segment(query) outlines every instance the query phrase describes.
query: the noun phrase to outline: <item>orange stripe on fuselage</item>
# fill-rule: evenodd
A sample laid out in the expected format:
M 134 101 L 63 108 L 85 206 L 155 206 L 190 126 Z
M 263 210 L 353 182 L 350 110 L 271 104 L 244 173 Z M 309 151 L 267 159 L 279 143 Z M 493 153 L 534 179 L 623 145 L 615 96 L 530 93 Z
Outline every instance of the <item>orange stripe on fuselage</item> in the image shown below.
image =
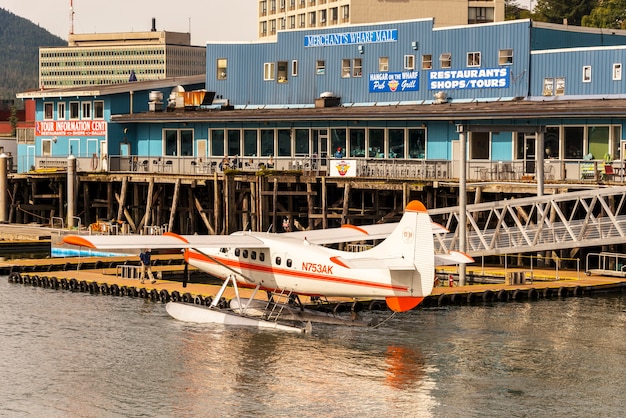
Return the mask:
M 341 284 L 367 287 L 404 292 L 408 292 L 408 287 L 379 283 L 365 281 L 342 277 L 337 277 L 306 272 L 300 270 L 277 268 L 268 265 L 264 265 L 249 263 L 244 263 L 240 261 L 221 257 L 213 257 L 216 261 L 201 254 L 189 251 L 188 259 L 195 259 L 204 262 L 217 265 L 223 264 L 225 266 L 233 268 L 238 268 L 242 270 L 246 269 L 253 272 L 286 275 L 299 278 L 336 283 Z

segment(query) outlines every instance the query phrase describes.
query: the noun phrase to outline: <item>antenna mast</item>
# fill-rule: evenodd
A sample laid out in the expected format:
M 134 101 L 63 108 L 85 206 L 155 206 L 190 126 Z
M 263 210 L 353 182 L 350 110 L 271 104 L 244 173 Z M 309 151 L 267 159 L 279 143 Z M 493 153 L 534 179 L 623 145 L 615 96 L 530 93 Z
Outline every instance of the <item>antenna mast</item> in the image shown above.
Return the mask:
M 70 30 L 69 34 L 71 35 L 74 34 L 74 15 L 73 4 L 73 0 L 70 0 Z

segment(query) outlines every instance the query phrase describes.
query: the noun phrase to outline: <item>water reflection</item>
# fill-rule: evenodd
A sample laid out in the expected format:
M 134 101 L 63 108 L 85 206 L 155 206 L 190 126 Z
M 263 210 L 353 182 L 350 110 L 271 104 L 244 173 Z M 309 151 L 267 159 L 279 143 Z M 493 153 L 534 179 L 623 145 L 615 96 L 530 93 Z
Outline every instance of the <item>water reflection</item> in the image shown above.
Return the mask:
M 166 314 L 163 305 L 139 299 L 73 293 L 7 283 L 6 277 L 0 277 L 0 366 L 6 378 L 0 380 L 0 415 L 19 416 L 340 416 L 510 416 L 581 415 L 581 410 L 604 416 L 622 416 L 621 391 L 626 382 L 625 304 L 623 295 L 533 302 L 424 309 L 397 316 L 380 329 L 368 329 L 325 326 L 314 327 L 314 334 L 304 336 L 217 325 L 193 325 L 175 321 Z

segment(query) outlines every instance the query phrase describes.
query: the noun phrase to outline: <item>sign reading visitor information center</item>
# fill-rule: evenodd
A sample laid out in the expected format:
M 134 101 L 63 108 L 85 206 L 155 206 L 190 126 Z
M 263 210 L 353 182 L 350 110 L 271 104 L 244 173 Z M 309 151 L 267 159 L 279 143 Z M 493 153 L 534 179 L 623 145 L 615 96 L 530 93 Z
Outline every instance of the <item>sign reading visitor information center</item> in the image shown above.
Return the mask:
M 494 88 L 505 88 L 509 87 L 509 68 L 503 67 L 504 68 L 484 69 L 441 70 L 429 72 L 429 90 L 454 89 L 471 89 Z
M 304 47 L 320 47 L 346 45 L 374 43 L 397 42 L 398 40 L 398 29 L 389 29 L 387 30 L 379 30 L 352 32 L 338 33 L 307 35 L 304 36 Z

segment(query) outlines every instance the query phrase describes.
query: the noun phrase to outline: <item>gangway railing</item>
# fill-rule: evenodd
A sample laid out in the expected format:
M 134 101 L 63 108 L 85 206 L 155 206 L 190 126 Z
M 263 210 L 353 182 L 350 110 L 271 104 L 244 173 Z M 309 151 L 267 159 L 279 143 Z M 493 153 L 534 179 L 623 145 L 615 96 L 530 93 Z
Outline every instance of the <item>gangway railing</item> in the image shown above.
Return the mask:
M 610 187 L 605 188 L 470 205 L 466 207 L 467 229 L 465 251 L 473 257 L 506 254 L 567 249 L 575 250 L 580 247 L 608 245 L 626 243 L 626 187 Z M 459 250 L 459 207 L 428 210 L 433 220 L 445 226 L 450 233 L 435 235 L 435 251 L 443 253 L 453 250 Z

